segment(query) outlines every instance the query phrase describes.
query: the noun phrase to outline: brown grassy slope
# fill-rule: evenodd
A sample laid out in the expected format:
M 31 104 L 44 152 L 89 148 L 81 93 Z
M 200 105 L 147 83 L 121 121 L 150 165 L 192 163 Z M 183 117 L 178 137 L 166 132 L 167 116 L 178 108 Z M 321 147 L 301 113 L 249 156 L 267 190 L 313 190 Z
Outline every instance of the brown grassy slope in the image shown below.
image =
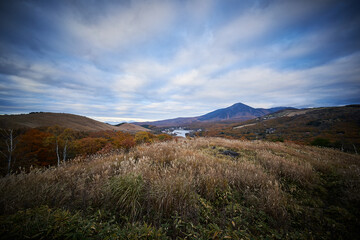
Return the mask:
M 118 129 L 122 131 L 127 132 L 133 133 L 141 131 L 152 131 L 148 129 L 143 127 L 128 123 L 124 123 L 117 127 Z
M 301 221 L 300 227 L 311 228 L 321 234 L 328 225 L 321 225 L 321 214 L 334 203 L 336 207 L 347 203 L 357 205 L 360 201 L 360 157 L 334 150 L 303 146 L 287 143 L 276 143 L 257 141 L 239 141 L 216 138 L 200 138 L 193 140 L 184 140 L 141 145 L 127 153 L 89 158 L 84 161 L 77 162 L 46 170 L 33 171 L 28 174 L 11 175 L 0 179 L 0 212 L 5 213 L 13 213 L 21 209 L 45 205 L 76 210 L 91 208 L 108 208 L 113 212 L 140 221 L 148 219 L 154 223 L 177 214 L 189 221 L 197 222 L 201 209 L 206 208 L 208 203 L 215 202 L 231 193 L 240 196 L 245 206 L 253 206 L 257 209 L 264 212 L 289 229 L 297 227 L 291 225 Z M 327 188 L 325 175 L 338 178 L 339 188 L 333 194 L 333 185 Z M 231 149 L 240 153 L 236 159 L 221 154 L 223 149 Z M 349 212 L 350 216 L 358 220 L 359 208 L 343 210 Z M 314 212 L 320 215 L 319 219 L 311 217 Z
M 80 131 L 93 131 L 114 130 L 127 131 L 131 132 L 142 131 L 147 131 L 147 129 L 131 124 L 126 124 L 125 126 L 121 127 L 114 126 L 101 122 L 82 116 L 72 114 L 60 113 L 34 113 L 30 114 L 10 115 L 0 115 L 0 128 L 21 128 L 26 127 L 30 128 L 43 127 L 58 125 L 62 127 L 69 128 Z
M 304 143 L 308 144 L 317 137 L 329 139 L 333 143 L 337 142 L 341 146 L 347 143 L 352 149 L 352 144 L 360 147 L 360 106 L 348 106 L 346 107 L 334 107 L 299 110 L 287 110 L 265 116 L 258 119 L 236 124 L 226 125 L 210 128 L 209 136 L 230 136 L 236 138 L 246 137 L 249 139 L 260 139 L 275 140 L 281 138 L 285 140 L 291 140 L 300 143 Z M 270 132 L 266 130 L 272 129 L 273 131 Z

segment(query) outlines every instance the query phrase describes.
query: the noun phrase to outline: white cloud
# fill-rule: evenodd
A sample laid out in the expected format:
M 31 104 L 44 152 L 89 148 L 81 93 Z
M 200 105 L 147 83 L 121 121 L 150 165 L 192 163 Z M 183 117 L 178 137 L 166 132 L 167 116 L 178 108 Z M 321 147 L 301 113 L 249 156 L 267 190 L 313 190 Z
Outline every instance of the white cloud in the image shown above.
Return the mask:
M 113 88 L 111 89 L 114 91 L 120 93 L 129 93 L 137 91 L 140 88 L 146 83 L 146 79 L 143 78 L 135 75 L 126 75 L 128 74 L 120 76 L 115 77 L 114 81 L 112 85 L 107 87 Z
M 39 83 L 31 79 L 27 78 L 20 77 L 16 76 L 10 76 L 9 79 L 11 80 L 13 85 L 13 89 L 16 89 L 21 91 L 22 93 L 20 94 L 27 93 L 44 93 L 45 91 L 46 85 Z
M 193 70 L 183 73 L 176 75 L 171 81 L 170 79 L 171 84 L 179 86 L 198 86 L 203 84 L 204 82 L 204 80 L 202 76 L 200 76 L 199 71 L 198 71 L 194 69 Z
M 108 9 L 101 15 L 89 21 L 78 16 L 76 12 L 71 12 L 65 21 L 65 26 L 72 36 L 73 35 L 78 42 L 79 46 L 84 48 L 89 51 L 100 53 L 103 51 L 107 53 L 115 51 L 118 49 L 123 49 L 131 45 L 142 43 L 160 33 L 168 27 L 177 11 L 171 1 L 131 1 L 129 6 L 119 4 Z
M 154 119 L 135 118 L 129 118 L 115 117 L 111 117 L 93 116 L 89 116 L 89 118 L 95 119 L 95 120 L 103 122 L 136 122 L 141 122 L 154 121 Z
M 193 94 L 185 95 L 183 94 L 173 95 L 171 99 L 188 104 L 205 102 L 209 103 L 209 110 L 217 108 L 213 106 L 226 106 L 239 101 L 258 107 L 273 107 L 281 105 L 290 106 L 297 106 L 314 105 L 322 99 L 333 96 L 340 97 L 347 93 L 351 93 L 351 87 L 349 90 L 349 84 L 354 87 L 352 90 L 360 88 L 360 84 L 358 77 L 360 72 L 356 66 L 360 55 L 355 55 L 331 62 L 325 65 L 304 70 L 279 70 L 263 66 L 242 69 L 231 71 L 215 78 L 211 78 L 204 84 L 200 87 L 195 88 Z

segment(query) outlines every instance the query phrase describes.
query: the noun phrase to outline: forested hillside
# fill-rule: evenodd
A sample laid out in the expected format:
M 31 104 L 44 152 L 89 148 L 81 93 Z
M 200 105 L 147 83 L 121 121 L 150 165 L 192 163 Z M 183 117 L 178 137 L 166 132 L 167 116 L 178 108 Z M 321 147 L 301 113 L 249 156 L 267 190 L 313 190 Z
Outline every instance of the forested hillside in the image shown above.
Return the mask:
M 9 129 L 0 129 L 0 174 L 4 175 L 10 172 L 16 172 L 21 168 L 28 170 L 30 166 L 37 167 L 45 167 L 59 165 L 67 162 L 76 157 L 91 155 L 97 153 L 107 153 L 120 150 L 128 150 L 138 144 L 146 142 L 161 141 L 173 138 L 169 135 L 161 134 L 155 135 L 149 132 L 142 132 L 132 133 L 112 130 L 102 131 L 77 131 L 70 128 L 66 128 L 56 125 L 51 127 L 33 128 Z

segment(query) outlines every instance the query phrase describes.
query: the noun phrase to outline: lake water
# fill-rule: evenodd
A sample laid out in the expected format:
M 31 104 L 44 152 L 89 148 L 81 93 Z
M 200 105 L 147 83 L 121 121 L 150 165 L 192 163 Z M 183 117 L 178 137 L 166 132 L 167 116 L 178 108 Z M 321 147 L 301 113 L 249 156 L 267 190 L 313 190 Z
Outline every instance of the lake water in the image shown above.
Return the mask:
M 186 137 L 186 133 L 190 133 L 190 132 L 189 130 L 177 129 L 178 130 L 174 130 L 171 132 L 177 136 L 182 137 L 186 138 L 184 137 Z

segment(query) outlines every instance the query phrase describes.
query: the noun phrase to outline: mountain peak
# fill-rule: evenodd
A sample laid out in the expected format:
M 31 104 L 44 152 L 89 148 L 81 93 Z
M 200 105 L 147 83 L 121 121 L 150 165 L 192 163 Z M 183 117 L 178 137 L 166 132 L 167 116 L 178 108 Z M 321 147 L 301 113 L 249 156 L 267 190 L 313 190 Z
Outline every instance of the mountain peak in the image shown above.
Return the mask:
M 237 103 L 236 103 L 230 106 L 231 107 L 240 106 L 251 107 L 247 105 L 240 102 L 239 102 Z
M 246 109 L 255 109 L 245 104 L 238 102 L 240 103 L 236 103 L 232 105 L 229 107 L 228 108 L 229 109 L 237 109 L 241 110 Z M 224 109 L 228 109 L 226 108 L 224 108 Z
M 263 113 L 258 110 L 251 107 L 242 103 L 236 103 L 229 107 L 221 109 L 216 110 L 207 114 L 203 115 L 198 118 L 198 120 L 203 121 L 217 121 L 233 119 L 241 119 L 245 117 L 253 116 L 257 117 L 265 114 L 263 114 Z

